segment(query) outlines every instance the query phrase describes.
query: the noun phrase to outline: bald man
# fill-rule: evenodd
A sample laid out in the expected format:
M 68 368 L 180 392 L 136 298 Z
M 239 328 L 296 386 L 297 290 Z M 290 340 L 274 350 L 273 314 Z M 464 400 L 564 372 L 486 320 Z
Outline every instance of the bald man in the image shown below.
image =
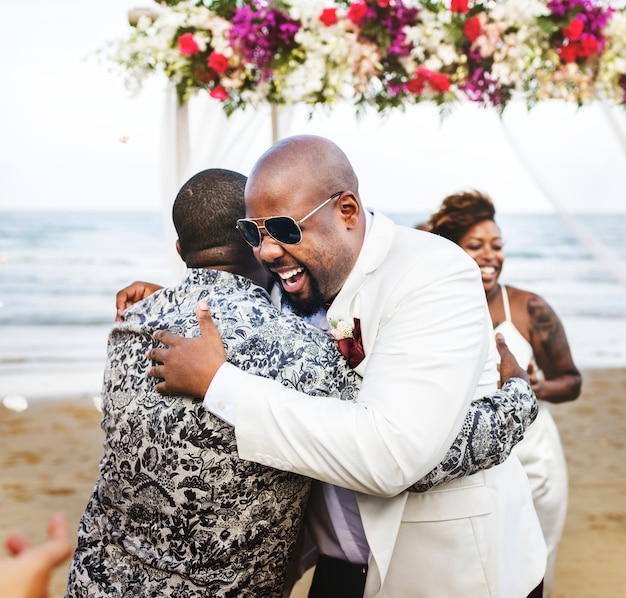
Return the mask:
M 235 426 L 238 452 L 242 458 L 300 473 L 325 482 L 312 498 L 312 534 L 321 553 L 310 596 L 348 596 L 336 580 L 349 578 L 356 596 L 495 596 L 504 598 L 540 595 L 547 554 L 524 471 L 516 458 L 421 494 L 404 491 L 440 461 L 461 426 L 471 400 L 495 392 L 497 381 L 493 333 L 478 269 L 474 261 L 454 244 L 425 232 L 397 226 L 382 214 L 363 209 L 356 175 L 344 153 L 332 141 L 314 136 L 296 136 L 278 142 L 257 161 L 246 184 L 246 216 L 237 225 L 258 259 L 282 287 L 283 304 L 319 327 L 349 338 L 351 364 L 364 379 L 357 402 L 315 401 L 274 381 L 248 374 L 227 363 L 220 337 L 206 313 L 198 315 L 203 337 L 187 341 L 167 332 L 156 335 L 168 348 L 153 350 L 150 357 L 162 363 L 149 373 L 164 380 L 156 388 L 162 392 L 205 396 L 204 405 L 211 412 Z

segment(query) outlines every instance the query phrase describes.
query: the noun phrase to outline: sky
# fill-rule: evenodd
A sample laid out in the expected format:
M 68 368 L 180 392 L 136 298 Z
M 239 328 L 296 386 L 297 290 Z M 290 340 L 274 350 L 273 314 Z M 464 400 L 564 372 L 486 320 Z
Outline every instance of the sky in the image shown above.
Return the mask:
M 151 1 L 106 0 L 2 0 L 0 7 L 0 69 L 3 79 L 0 107 L 0 209 L 43 210 L 159 210 L 170 201 L 163 190 L 163 157 L 173 148 L 164 135 L 164 124 L 172 124 L 171 99 L 164 79 L 155 77 L 136 98 L 125 89 L 121 73 L 112 71 L 112 63 L 97 60 L 96 51 L 128 32 L 128 9 L 151 5 Z M 546 102 L 528 113 L 522 104 L 513 103 L 500 120 L 494 112 L 463 104 L 441 123 L 434 106 L 421 105 L 383 120 L 373 113 L 358 121 L 349 105 L 340 106 L 329 115 L 315 114 L 311 120 L 300 107 L 282 115 L 285 126 L 281 134 L 312 133 L 332 138 L 345 151 L 359 176 L 361 195 L 367 205 L 391 211 L 433 211 L 447 194 L 475 187 L 490 194 L 500 212 L 626 212 L 624 185 L 626 166 L 626 110 L 595 105 L 581 109 L 559 102 Z M 258 156 L 272 143 L 268 111 L 249 111 L 226 120 L 215 101 L 204 96 L 195 98 L 189 107 L 192 142 L 191 174 L 206 167 L 227 167 L 247 173 Z

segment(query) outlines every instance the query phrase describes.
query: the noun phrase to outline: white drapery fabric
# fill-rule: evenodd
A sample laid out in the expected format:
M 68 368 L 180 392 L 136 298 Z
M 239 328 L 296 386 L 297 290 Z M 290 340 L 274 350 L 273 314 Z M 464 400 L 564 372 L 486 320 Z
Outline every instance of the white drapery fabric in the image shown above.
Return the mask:
M 589 227 L 585 225 L 582 218 L 568 209 L 567 201 L 559 187 L 559 177 L 550 176 L 550 171 L 537 159 L 532 147 L 520 140 L 520 135 L 502 119 L 501 123 L 507 139 L 519 161 L 524 167 L 532 181 L 572 232 L 585 246 L 616 282 L 626 286 L 626 263 L 612 249 L 593 233 Z M 612 136 L 615 143 L 622 151 L 620 172 L 626 171 L 626 122 L 622 108 L 619 115 L 616 108 L 602 102 L 586 109 L 594 114 L 594 126 L 605 127 L 607 133 Z M 592 137 L 585 138 L 583 133 L 579 142 L 569 149 L 569 151 L 587 151 L 591 153 L 599 150 Z M 554 131 L 562 130 L 563 123 L 555 123 Z M 593 212 L 593 196 L 589 197 L 590 212 Z M 626 202 L 626 196 L 622 188 L 622 207 Z M 571 115 L 572 127 L 576 127 L 575 115 Z M 620 206 L 615 204 L 616 211 Z

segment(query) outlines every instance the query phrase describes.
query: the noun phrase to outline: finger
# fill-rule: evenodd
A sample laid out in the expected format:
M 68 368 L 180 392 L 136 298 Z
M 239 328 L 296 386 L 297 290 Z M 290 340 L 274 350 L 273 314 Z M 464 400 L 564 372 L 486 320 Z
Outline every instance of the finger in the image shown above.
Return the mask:
M 5 542 L 6 550 L 13 556 L 18 556 L 18 555 L 32 547 L 32 544 L 23 537 L 17 534 L 13 534 L 8 536 Z
M 508 357 L 511 353 L 505 340 L 503 335 L 500 333 L 496 333 L 495 337 L 496 345 L 497 350 L 501 358 Z
M 150 368 L 147 372 L 148 375 L 163 380 L 165 379 L 165 366 L 163 365 L 158 365 Z
M 135 282 L 133 284 L 117 292 L 116 297 L 116 308 L 118 312 L 122 312 L 130 305 L 136 300 L 135 297 L 136 293 L 135 288 Z
M 154 389 L 160 394 L 164 395 L 168 395 L 173 394 L 169 389 L 166 381 L 164 380 L 155 385 Z
M 156 366 L 149 369 L 147 373 L 148 375 L 157 379 L 158 380 L 154 387 L 154 390 L 163 395 L 167 395 L 176 394 L 171 391 L 165 377 L 165 366 Z
M 155 348 L 149 350 L 145 353 L 145 357 L 149 360 L 162 364 L 165 360 L 168 349 L 166 348 L 155 347 Z
M 55 514 L 49 520 L 47 529 L 48 537 L 48 541 L 44 545 L 47 556 L 53 563 L 58 564 L 70 556 L 72 549 L 72 543 L 69 529 L 66 519 L 60 514 Z
M 158 330 L 153 334 L 153 338 L 159 342 L 167 347 L 172 346 L 178 338 L 182 338 L 181 336 L 166 330 Z
M 123 289 L 123 290 L 117 292 L 116 297 L 116 307 L 118 311 L 123 310 L 126 305 L 127 305 L 128 299 L 127 289 Z
M 126 308 L 127 304 L 127 294 L 123 291 L 119 291 L 116 296 L 116 314 L 115 321 L 121 321 L 123 312 Z
M 202 338 L 203 337 L 212 337 L 219 336 L 218 332 L 211 315 L 210 309 L 206 300 L 200 300 L 196 306 L 196 314 Z M 220 341 L 221 343 L 221 336 Z

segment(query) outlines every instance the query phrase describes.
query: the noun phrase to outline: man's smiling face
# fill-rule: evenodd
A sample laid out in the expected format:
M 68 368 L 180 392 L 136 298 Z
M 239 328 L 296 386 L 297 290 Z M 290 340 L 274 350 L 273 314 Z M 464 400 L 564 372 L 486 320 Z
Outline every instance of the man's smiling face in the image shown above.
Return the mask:
M 365 218 L 358 197 L 358 181 L 347 158 L 337 146 L 328 140 L 313 136 L 296 136 L 277 143 L 257 161 L 247 181 L 245 191 L 246 217 L 254 220 L 260 226 L 261 242 L 254 250 L 255 257 L 280 282 L 285 300 L 301 315 L 311 315 L 336 297 L 353 268 L 363 243 L 365 227 Z M 288 216 L 299 224 L 302 233 L 300 242 L 292 243 L 300 237 L 296 229 L 295 236 L 281 242 L 268 234 L 265 228 L 265 218 Z
M 302 240 L 297 244 L 282 244 L 263 232 L 262 244 L 254 251 L 256 257 L 272 274 L 282 287 L 284 299 L 291 305 L 295 312 L 301 315 L 310 315 L 316 312 L 337 295 L 354 264 L 355 257 L 342 232 L 340 209 L 337 204 L 342 199 L 338 197 L 302 223 Z M 258 224 L 263 225 L 263 217 L 289 215 L 297 221 L 321 203 L 319 195 L 312 195 L 307 198 L 301 192 L 299 196 L 293 195 L 286 200 L 284 194 L 276 198 L 267 194 L 257 195 L 251 192 L 247 201 L 247 217 L 260 219 Z M 321 200 L 325 199 L 322 192 Z

